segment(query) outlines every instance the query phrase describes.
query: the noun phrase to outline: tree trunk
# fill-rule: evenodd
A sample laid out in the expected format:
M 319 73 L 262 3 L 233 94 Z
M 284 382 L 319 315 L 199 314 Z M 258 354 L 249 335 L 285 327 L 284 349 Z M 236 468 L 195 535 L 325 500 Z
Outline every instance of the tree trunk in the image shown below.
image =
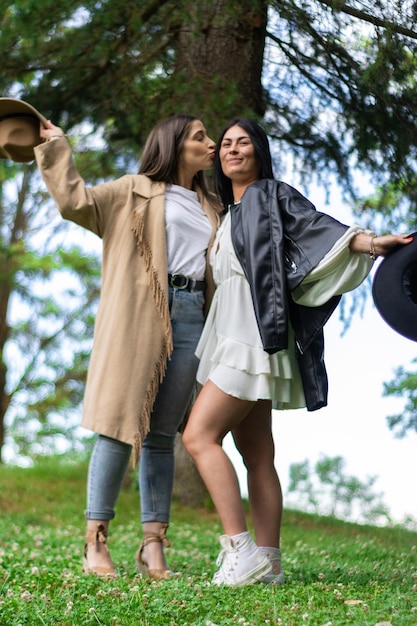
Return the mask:
M 192 20 L 185 20 L 179 29 L 175 78 L 183 80 L 186 89 L 182 95 L 184 109 L 202 117 L 211 133 L 218 132 L 226 121 L 237 116 L 252 116 L 261 117 L 265 111 L 264 95 L 261 81 L 267 18 L 267 1 L 240 0 L 234 1 L 218 0 L 210 3 L 202 2 L 190 3 L 189 10 Z
M 172 79 L 182 81 L 181 98 L 181 107 L 185 111 L 201 117 L 213 139 L 226 121 L 238 116 L 263 116 L 265 105 L 261 80 L 267 17 L 267 2 L 250 0 L 216 0 L 209 3 L 201 1 L 190 3 L 189 12 L 193 20 L 185 19 L 179 28 L 176 64 L 176 71 Z M 208 502 L 209 495 L 196 467 L 184 448 L 180 434 L 176 441 L 176 471 L 173 497 L 183 504 L 201 506 Z

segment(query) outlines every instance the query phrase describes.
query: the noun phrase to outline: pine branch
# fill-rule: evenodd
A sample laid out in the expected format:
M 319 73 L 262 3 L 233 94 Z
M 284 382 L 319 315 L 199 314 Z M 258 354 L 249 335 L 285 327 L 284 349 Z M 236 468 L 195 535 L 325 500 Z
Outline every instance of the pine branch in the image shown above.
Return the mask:
M 368 22 L 376 26 L 391 30 L 397 33 L 413 39 L 417 39 L 417 32 L 402 26 L 390 20 L 377 17 L 376 16 L 361 10 L 356 9 L 342 0 L 318 0 L 318 2 L 331 8 L 335 11 L 345 13 L 363 21 Z

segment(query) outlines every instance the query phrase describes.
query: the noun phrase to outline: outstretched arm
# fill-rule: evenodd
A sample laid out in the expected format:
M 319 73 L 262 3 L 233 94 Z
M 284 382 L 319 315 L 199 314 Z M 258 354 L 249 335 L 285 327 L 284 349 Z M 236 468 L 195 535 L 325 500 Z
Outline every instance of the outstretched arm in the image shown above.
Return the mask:
M 368 253 L 374 259 L 379 256 L 385 256 L 390 250 L 399 245 L 407 245 L 414 239 L 409 235 L 395 235 L 371 236 L 364 233 L 359 233 L 351 240 L 349 248 L 352 252 L 363 253 Z

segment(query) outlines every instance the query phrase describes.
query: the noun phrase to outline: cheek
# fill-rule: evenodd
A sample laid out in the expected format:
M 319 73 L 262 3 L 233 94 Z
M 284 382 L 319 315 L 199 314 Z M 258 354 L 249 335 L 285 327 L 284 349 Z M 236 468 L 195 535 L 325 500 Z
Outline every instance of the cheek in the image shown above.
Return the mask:
M 230 169 L 227 163 L 223 162 L 221 162 L 221 169 L 224 175 L 226 176 L 230 176 Z
M 195 145 L 193 152 L 192 151 L 192 156 L 195 158 L 200 158 L 204 155 L 206 155 L 206 150 L 204 146 L 200 145 L 196 146 Z
M 219 154 L 219 158 L 220 164 L 223 170 L 226 168 L 227 168 L 227 164 L 225 160 L 225 154 L 221 152 Z
M 251 154 L 249 157 L 248 161 L 251 168 L 257 172 L 259 172 L 260 167 L 255 156 L 256 155 Z

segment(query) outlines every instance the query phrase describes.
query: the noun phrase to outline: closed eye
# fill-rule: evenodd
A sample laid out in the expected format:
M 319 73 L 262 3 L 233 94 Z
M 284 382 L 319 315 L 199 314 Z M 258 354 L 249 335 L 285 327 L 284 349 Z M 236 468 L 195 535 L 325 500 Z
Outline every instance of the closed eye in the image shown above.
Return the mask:
M 202 142 L 200 141 L 204 141 L 206 136 L 203 132 L 200 131 L 194 135 L 193 139 Z

